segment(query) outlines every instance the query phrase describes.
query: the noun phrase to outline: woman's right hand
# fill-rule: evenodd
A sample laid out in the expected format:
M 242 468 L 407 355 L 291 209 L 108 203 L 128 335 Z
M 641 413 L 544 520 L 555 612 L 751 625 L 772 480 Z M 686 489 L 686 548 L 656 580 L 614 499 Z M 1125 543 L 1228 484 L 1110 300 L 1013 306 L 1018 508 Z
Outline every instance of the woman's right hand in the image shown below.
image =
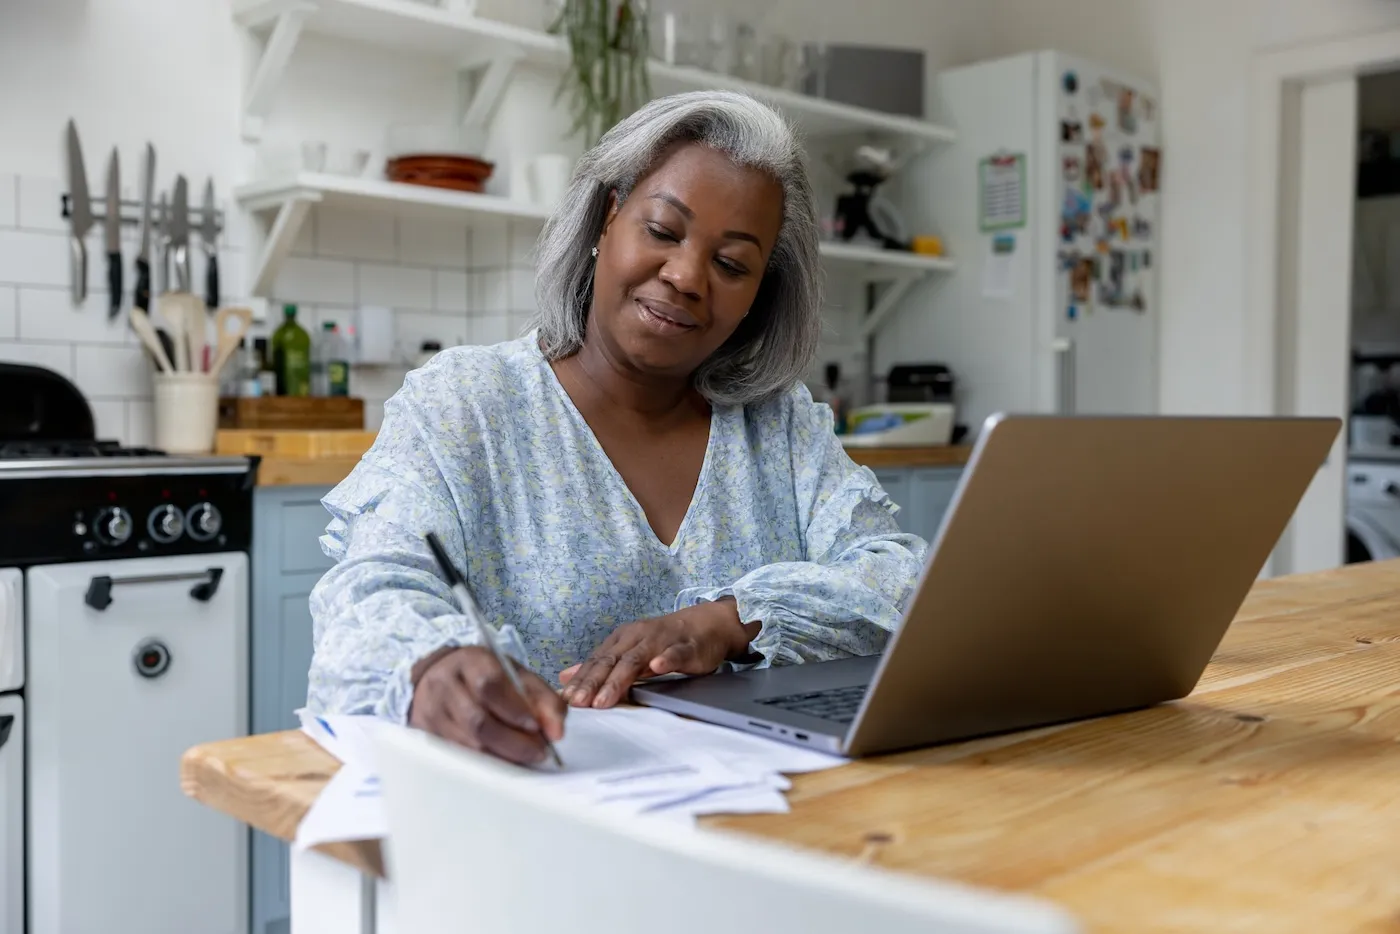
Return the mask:
M 443 649 L 426 657 L 413 667 L 414 695 L 409 714 L 409 725 L 465 746 L 522 765 L 534 765 L 544 760 L 548 753 L 544 737 L 556 742 L 562 738 L 567 705 L 548 683 L 533 672 L 517 665 L 526 700 L 522 701 L 493 653 L 484 646 Z

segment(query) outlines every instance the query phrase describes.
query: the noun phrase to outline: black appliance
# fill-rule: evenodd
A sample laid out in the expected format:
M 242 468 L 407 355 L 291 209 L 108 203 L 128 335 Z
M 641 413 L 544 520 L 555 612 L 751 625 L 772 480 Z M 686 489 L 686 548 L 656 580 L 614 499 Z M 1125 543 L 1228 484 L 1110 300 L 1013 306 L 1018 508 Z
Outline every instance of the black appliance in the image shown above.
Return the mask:
M 258 457 L 174 455 L 97 438 L 91 408 L 76 387 L 62 375 L 40 367 L 0 362 L 0 479 L 0 566 L 241 551 L 251 548 L 252 500 Z

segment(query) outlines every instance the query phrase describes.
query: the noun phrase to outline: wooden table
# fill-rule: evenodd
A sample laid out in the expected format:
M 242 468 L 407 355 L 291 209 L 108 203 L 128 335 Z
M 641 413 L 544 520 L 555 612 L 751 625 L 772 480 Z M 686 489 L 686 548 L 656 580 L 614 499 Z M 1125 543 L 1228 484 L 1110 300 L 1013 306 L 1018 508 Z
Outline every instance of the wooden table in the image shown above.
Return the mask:
M 1064 905 L 1092 931 L 1331 932 L 1400 933 L 1400 560 L 1258 583 L 1197 688 L 1187 700 L 1129 714 L 864 761 L 795 779 L 791 814 L 712 818 L 705 825 L 775 838 L 892 868 L 1041 896 Z M 287 841 L 298 822 L 338 763 L 311 741 L 294 731 L 214 743 L 190 749 L 181 765 L 186 794 Z M 392 918 L 392 886 L 384 880 L 378 843 L 369 841 L 293 855 L 293 933 L 363 928 L 313 925 L 313 921 L 361 925 Z

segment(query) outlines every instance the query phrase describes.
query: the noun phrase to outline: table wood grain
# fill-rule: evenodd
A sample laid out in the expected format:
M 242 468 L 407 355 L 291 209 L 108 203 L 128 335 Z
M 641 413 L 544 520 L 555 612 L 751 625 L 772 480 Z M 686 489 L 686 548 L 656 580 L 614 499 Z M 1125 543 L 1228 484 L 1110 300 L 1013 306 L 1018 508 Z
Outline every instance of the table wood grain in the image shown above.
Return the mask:
M 855 762 L 838 769 L 795 777 L 789 814 L 706 818 L 705 826 L 776 839 L 890 868 L 1050 898 L 1077 915 L 1090 931 L 1400 932 L 1400 636 L 1400 560 L 1261 582 L 1255 586 L 1196 690 L 1181 701 L 1138 712 Z M 286 841 L 338 763 L 304 735 L 288 732 L 217 742 L 189 749 L 180 768 L 186 794 Z M 384 872 L 378 843 L 367 841 L 320 848 L 368 873 Z

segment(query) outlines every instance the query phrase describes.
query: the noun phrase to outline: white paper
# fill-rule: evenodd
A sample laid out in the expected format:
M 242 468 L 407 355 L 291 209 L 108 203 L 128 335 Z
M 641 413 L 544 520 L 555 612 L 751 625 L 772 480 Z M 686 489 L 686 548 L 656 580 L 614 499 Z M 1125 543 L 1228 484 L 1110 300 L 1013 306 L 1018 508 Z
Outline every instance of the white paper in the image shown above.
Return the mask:
M 569 709 L 563 738 L 556 746 L 565 767 L 561 770 L 549 765 L 520 770 L 520 781 L 546 784 L 591 805 L 690 824 L 698 814 L 788 812 L 784 792 L 792 785 L 784 775 L 835 767 L 846 759 L 717 726 L 696 722 L 653 708 L 616 708 L 608 710 Z M 372 730 L 406 728 L 366 716 L 317 716 L 298 710 L 304 732 L 343 763 L 302 820 L 294 842 L 298 849 L 334 841 L 378 839 L 388 835 L 373 753 Z
M 301 849 L 336 841 L 381 839 L 387 836 L 387 819 L 383 806 L 378 777 L 362 766 L 345 764 L 330 780 L 297 827 L 294 846 Z
M 1009 299 L 1013 297 L 1016 272 L 1016 259 L 1017 255 L 1014 235 L 1002 234 L 989 238 L 987 255 L 984 260 L 982 289 L 984 297 L 999 299 Z

